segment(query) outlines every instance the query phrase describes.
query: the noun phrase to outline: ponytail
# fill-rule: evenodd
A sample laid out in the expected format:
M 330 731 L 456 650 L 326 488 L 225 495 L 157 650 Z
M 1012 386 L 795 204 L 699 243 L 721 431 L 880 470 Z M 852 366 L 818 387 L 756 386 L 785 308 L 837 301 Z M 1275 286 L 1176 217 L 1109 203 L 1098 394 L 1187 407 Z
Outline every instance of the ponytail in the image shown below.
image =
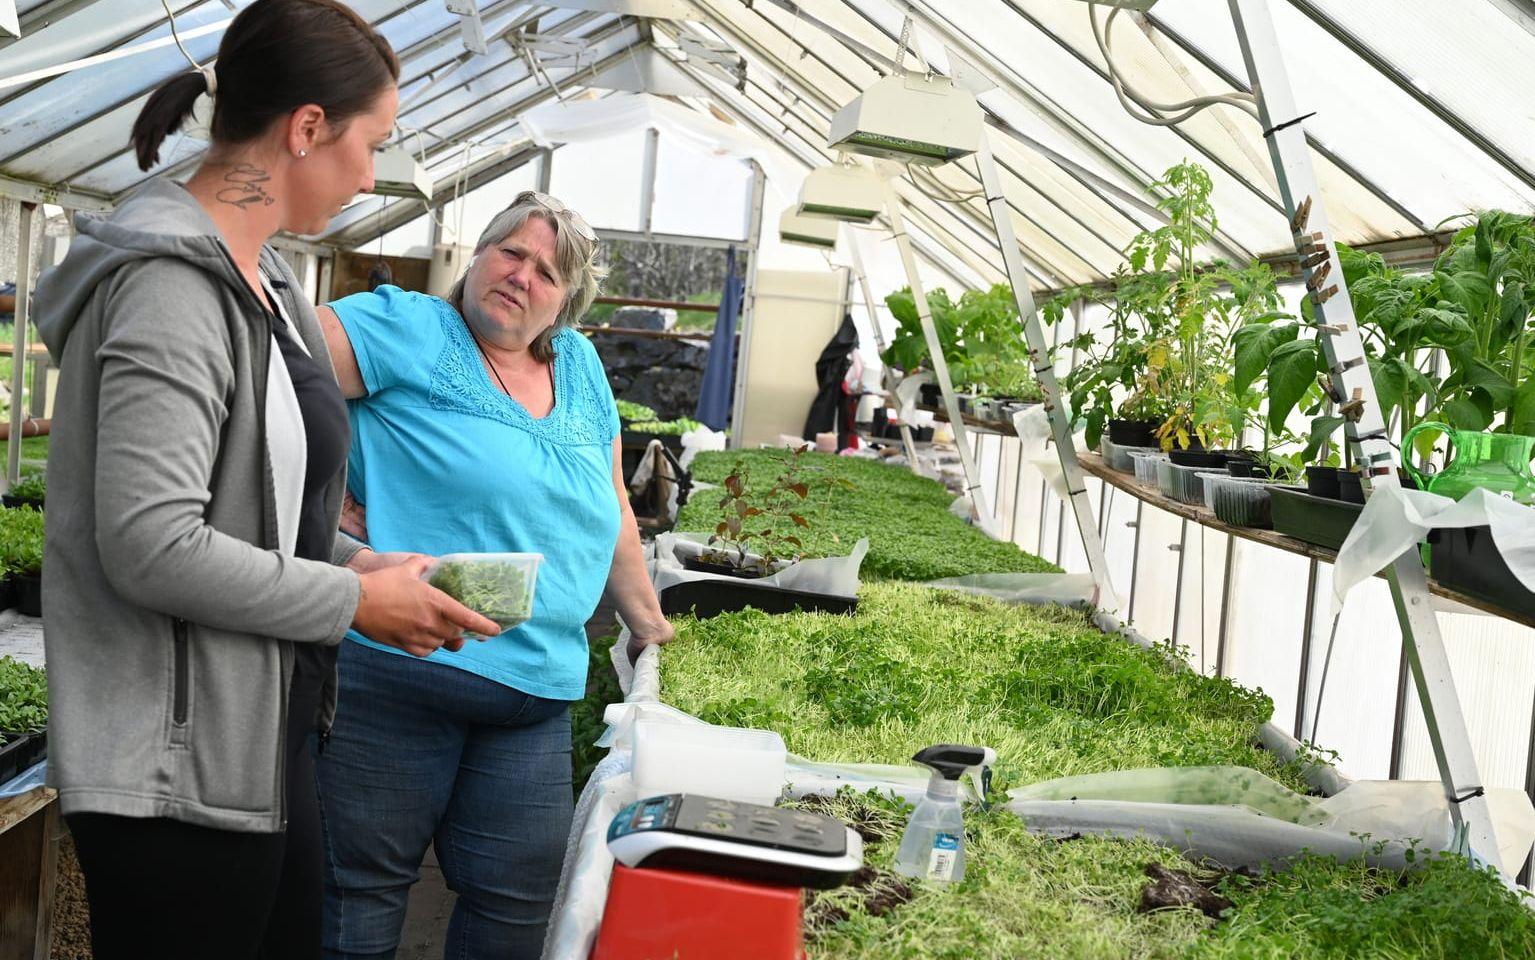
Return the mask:
M 216 101 L 211 121 L 211 136 L 214 147 L 247 144 L 262 135 L 276 121 L 305 104 L 314 103 L 323 109 L 327 120 L 338 132 L 351 118 L 368 110 L 379 95 L 397 82 L 401 67 L 389 43 L 361 16 L 340 0 L 255 0 L 237 14 L 223 36 L 217 56 Z M 159 162 L 159 149 L 165 137 L 181 128 L 199 95 L 212 89 L 212 79 L 195 70 L 177 74 L 154 91 L 134 124 L 131 139 L 141 171 Z
M 192 112 L 196 99 L 207 90 L 205 77 L 199 72 L 186 72 L 178 74 L 162 84 L 152 93 L 133 126 L 131 138 L 140 170 L 146 171 L 159 161 L 159 149 L 166 137 L 177 131 Z

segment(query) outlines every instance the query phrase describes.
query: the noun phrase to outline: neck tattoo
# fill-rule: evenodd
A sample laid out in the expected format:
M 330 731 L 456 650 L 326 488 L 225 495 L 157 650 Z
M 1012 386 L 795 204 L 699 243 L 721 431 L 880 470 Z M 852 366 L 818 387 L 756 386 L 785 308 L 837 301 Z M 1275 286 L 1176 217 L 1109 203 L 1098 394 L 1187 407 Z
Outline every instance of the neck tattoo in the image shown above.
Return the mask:
M 276 200 L 266 192 L 264 185 L 272 179 L 267 171 L 248 163 L 241 163 L 234 166 L 223 178 L 224 182 L 230 184 L 217 191 L 216 198 L 219 202 L 229 204 L 242 210 L 253 205 L 271 206 Z

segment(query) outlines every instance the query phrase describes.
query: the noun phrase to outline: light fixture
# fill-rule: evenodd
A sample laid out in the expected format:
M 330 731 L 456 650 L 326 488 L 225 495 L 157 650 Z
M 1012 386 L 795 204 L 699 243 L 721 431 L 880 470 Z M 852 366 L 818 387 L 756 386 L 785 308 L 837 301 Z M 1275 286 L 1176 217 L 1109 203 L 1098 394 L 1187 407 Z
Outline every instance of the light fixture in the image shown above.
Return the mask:
M 403 146 L 395 145 L 380 151 L 374 162 L 374 185 L 372 194 L 401 197 L 431 202 L 433 181 L 425 169 Z
M 862 167 L 838 164 L 814 169 L 807 174 L 801 188 L 797 212 L 801 216 L 826 218 L 866 224 L 872 221 L 884 207 L 884 185 L 872 172 Z
M 785 208 L 780 218 L 779 235 L 783 242 L 803 245 L 826 249 L 834 249 L 837 243 L 839 232 L 839 221 L 823 217 L 805 216 L 798 213 L 795 207 Z
M 902 72 L 880 79 L 838 112 L 831 122 L 829 139 L 831 148 L 882 158 L 928 165 L 939 165 L 972 154 L 978 149 L 983 123 L 982 111 L 974 96 L 947 78 Z

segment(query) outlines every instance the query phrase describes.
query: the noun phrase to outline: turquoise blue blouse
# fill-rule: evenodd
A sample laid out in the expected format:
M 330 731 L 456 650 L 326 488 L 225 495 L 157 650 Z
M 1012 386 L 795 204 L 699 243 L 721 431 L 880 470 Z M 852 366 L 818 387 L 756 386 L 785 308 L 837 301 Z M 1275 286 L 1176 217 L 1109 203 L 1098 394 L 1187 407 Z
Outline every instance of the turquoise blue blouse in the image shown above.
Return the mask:
M 620 428 L 616 408 L 599 356 L 584 336 L 567 328 L 554 336 L 554 410 L 538 419 L 493 384 L 462 318 L 446 301 L 387 285 L 331 303 L 352 343 L 368 395 L 349 404 L 353 438 L 349 460 L 349 487 L 365 508 L 370 545 L 377 551 L 410 551 L 436 555 L 461 552 L 542 552 L 531 619 L 493 639 L 467 642 L 459 653 L 439 650 L 427 659 L 469 671 L 536 696 L 570 701 L 583 697 L 588 659 L 584 626 L 600 599 L 610 570 L 619 531 L 619 507 L 613 481 L 612 441 Z M 409 655 L 352 632 L 348 639 L 403 656 Z

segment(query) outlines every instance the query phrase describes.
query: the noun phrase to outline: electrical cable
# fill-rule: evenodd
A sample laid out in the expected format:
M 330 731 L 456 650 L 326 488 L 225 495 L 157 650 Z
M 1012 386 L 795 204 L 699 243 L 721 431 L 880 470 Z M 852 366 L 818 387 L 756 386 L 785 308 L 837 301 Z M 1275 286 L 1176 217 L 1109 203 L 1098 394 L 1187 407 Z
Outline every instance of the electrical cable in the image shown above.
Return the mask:
M 1132 117 L 1149 125 L 1172 126 L 1191 118 L 1208 107 L 1223 104 L 1237 107 L 1257 119 L 1256 96 L 1249 93 L 1237 93 L 1202 96 L 1174 103 L 1162 103 L 1149 99 L 1138 91 L 1128 90 L 1113 61 L 1111 27 L 1122 8 L 1115 6 L 1101 25 L 1097 13 L 1099 3 L 1095 0 L 1089 0 L 1089 18 L 1095 40 L 1108 72 L 1110 81 L 1121 104 Z M 1173 116 L 1164 116 L 1158 111 L 1182 111 Z
M 963 203 L 984 196 L 984 189 L 971 191 L 958 191 L 942 182 L 936 175 L 922 168 L 915 168 L 908 162 L 905 166 L 908 176 L 915 187 L 926 196 L 936 201 L 948 203 Z M 932 189 L 923 186 L 921 177 L 926 177 Z
M 203 67 L 191 55 L 183 44 L 178 32 L 175 15 L 171 10 L 168 0 L 160 0 L 167 15 L 172 36 L 175 44 L 194 70 L 200 71 Z

